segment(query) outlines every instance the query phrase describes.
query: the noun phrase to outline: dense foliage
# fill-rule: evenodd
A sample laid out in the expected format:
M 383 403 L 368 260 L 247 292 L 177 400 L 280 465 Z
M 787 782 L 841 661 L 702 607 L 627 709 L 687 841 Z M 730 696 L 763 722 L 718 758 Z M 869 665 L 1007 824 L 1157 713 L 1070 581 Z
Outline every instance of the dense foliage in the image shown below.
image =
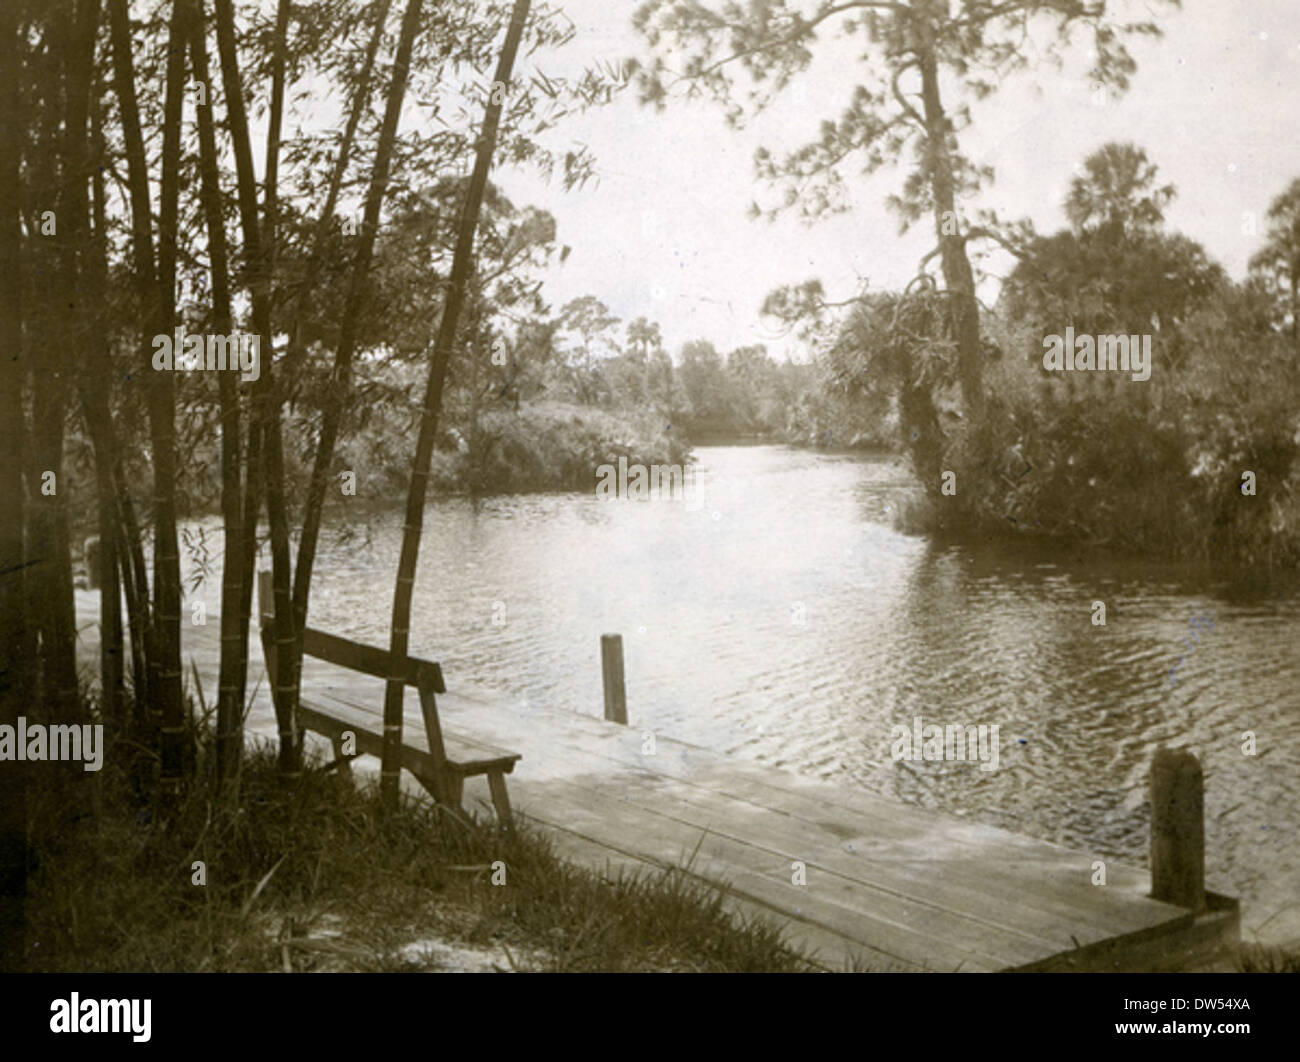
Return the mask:
M 1108 145 L 1089 158 L 1066 203 L 1071 228 L 1027 242 L 995 308 L 984 314 L 986 405 L 971 417 L 955 412 L 951 339 L 932 288 L 860 299 L 823 352 L 824 362 L 867 403 L 890 405 L 929 500 L 919 525 L 965 532 L 999 530 L 1045 535 L 1179 557 L 1265 565 L 1300 562 L 1300 383 L 1288 286 L 1263 273 L 1290 259 L 1276 249 L 1297 242 L 1289 214 L 1279 205 L 1257 273 L 1238 285 L 1194 241 L 1163 229 L 1163 208 L 1175 190 L 1155 187 L 1155 168 L 1134 145 Z M 1048 371 L 1044 348 L 1069 328 L 1077 335 L 1151 336 L 1150 379 L 1112 370 Z M 944 472 L 956 474 L 944 492 Z

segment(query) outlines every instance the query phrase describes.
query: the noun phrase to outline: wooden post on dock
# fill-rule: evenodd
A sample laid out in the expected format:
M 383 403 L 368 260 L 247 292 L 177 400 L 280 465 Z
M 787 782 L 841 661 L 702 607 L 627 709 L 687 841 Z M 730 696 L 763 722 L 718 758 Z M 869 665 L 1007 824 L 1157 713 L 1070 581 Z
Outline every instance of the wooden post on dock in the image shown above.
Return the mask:
M 601 636 L 601 654 L 604 695 L 604 714 L 606 720 L 626 725 L 627 717 L 622 640 L 620 634 L 607 634 Z
M 1195 755 L 1187 750 L 1173 750 L 1161 748 L 1154 755 L 1150 773 L 1150 792 L 1152 809 L 1151 858 L 1152 880 L 1152 897 L 1200 913 L 1205 909 L 1203 776 L 1201 766 Z

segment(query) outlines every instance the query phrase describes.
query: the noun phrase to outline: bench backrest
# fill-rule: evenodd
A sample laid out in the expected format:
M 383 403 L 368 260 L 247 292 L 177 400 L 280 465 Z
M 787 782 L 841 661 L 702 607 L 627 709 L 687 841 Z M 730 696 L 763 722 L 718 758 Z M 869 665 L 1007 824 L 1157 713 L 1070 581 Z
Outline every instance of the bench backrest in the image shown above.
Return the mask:
M 390 654 L 384 650 L 308 627 L 303 632 L 303 654 L 346 668 L 387 680 L 391 676 Z M 436 662 L 408 656 L 404 680 L 407 685 L 419 687 L 423 684 L 437 694 L 446 692 L 440 665 Z M 259 573 L 259 611 L 262 629 L 269 629 L 273 623 L 274 613 L 271 574 L 264 571 Z
M 448 775 L 446 754 L 434 694 L 447 692 L 438 663 L 408 656 L 403 681 L 418 688 L 428 750 L 434 765 L 432 783 L 440 801 L 458 804 L 455 781 Z M 303 654 L 386 680 L 391 675 L 390 654 L 384 650 L 306 627 L 303 638 Z M 262 642 L 269 673 L 274 673 L 276 653 L 273 636 L 274 614 L 272 579 L 270 573 L 258 572 L 258 592 Z M 274 678 L 271 682 L 272 695 L 279 717 L 279 704 Z M 386 726 L 383 740 L 387 744 L 388 731 Z M 399 722 L 397 736 L 399 743 L 401 727 Z

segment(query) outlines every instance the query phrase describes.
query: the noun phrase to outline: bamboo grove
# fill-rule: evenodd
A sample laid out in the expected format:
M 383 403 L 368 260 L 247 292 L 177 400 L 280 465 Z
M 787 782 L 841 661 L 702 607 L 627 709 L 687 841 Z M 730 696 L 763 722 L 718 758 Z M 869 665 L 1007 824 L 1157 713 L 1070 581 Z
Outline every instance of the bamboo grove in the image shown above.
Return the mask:
M 536 4 L 253 0 L 18 0 L 0 5 L 0 292 L 4 355 L 0 362 L 0 482 L 6 510 L 0 524 L 0 647 L 5 721 L 39 709 L 66 723 L 93 717 L 148 754 L 139 784 L 153 794 L 161 817 L 189 783 L 199 759 L 181 655 L 185 605 L 180 529 L 196 467 L 217 466 L 222 529 L 219 683 L 209 766 L 215 791 L 236 800 L 248 700 L 260 678 L 260 653 L 250 657 L 249 628 L 257 557 L 268 546 L 274 593 L 276 673 L 268 676 L 278 722 L 280 771 L 289 782 L 301 771 L 302 747 L 295 719 L 303 630 L 339 438 L 349 425 L 356 358 L 373 343 L 375 251 L 397 209 L 435 188 L 456 222 L 455 256 L 434 272 L 442 303 L 422 324 L 430 381 L 412 479 L 411 505 L 423 504 L 428 448 L 468 280 L 474 276 L 475 230 L 494 149 L 570 187 L 590 174 L 585 151 L 549 149 L 542 134 L 566 114 L 603 101 L 627 81 L 613 66 L 587 70 L 579 80 L 547 77 L 538 67 L 512 82 L 513 55 L 545 58 L 571 39 L 574 27 L 559 12 Z M 88 699 L 77 683 L 74 526 L 93 508 L 101 635 L 98 694 Z M 261 358 L 256 376 L 157 371 L 158 340 L 185 332 L 257 336 Z M 2 869 L 6 902 L 22 902 L 26 776 L 17 768 L 4 774 Z M 286 408 L 309 409 L 309 438 L 286 437 Z M 286 482 L 286 447 L 306 456 L 307 483 Z M 403 550 L 403 578 L 410 578 L 417 542 Z

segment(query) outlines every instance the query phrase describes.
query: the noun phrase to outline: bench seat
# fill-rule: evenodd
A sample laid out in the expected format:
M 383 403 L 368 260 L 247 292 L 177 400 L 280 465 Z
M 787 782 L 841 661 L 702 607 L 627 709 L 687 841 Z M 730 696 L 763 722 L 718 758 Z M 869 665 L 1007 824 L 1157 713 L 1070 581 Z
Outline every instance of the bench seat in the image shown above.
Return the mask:
M 299 698 L 299 725 L 333 740 L 349 730 L 356 734 L 358 753 L 382 756 L 382 717 L 376 713 L 334 697 L 314 692 Z M 497 770 L 510 774 L 521 755 L 496 746 L 444 731 L 443 738 L 447 768 L 466 778 Z M 436 761 L 427 747 L 427 739 L 414 727 L 404 736 L 402 766 L 418 776 L 435 777 L 437 770 Z

